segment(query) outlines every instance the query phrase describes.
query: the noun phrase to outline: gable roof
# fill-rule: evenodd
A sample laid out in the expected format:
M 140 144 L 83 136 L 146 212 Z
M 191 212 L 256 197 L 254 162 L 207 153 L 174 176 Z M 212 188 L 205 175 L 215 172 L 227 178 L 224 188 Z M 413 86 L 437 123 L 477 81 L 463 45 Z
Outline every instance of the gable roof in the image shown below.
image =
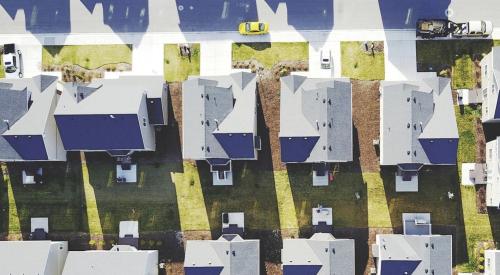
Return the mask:
M 296 138 L 313 138 L 317 140 L 314 145 L 308 148 L 307 159 L 303 162 L 321 162 L 352 161 L 353 157 L 352 104 L 352 93 L 350 79 L 325 79 L 307 78 L 303 76 L 293 75 L 281 78 L 280 121 L 280 138 L 285 140 L 282 144 L 282 151 L 294 150 L 286 146 L 287 139 L 292 141 Z M 286 151 L 281 153 L 286 156 Z
M 283 239 L 282 259 L 284 275 L 299 274 L 315 274 L 319 275 L 340 274 L 355 274 L 355 253 L 354 240 L 348 239 L 335 239 L 330 233 L 316 233 L 309 239 Z M 307 271 L 316 271 L 313 273 L 303 273 Z
M 388 234 L 379 234 L 376 238 L 376 244 L 378 245 L 380 266 L 380 274 L 395 274 L 390 272 L 398 271 L 400 275 L 404 272 L 415 275 L 436 274 L 452 274 L 452 235 L 410 235 Z
M 102 250 L 80 251 L 69 251 L 62 275 L 91 275 L 114 274 L 143 275 L 150 275 L 157 274 L 158 266 L 158 251 L 154 250 L 138 250 L 133 247 L 125 245 L 117 245 L 108 251 Z
M 183 158 L 190 159 L 229 158 L 229 153 L 225 150 L 224 145 L 217 137 L 218 134 L 256 134 L 256 74 L 241 72 L 226 76 L 192 77 L 183 82 L 182 88 L 183 144 Z
M 67 252 L 67 243 L 65 242 L 37 241 L 0 241 L 0 265 L 2 274 L 46 274 L 47 270 L 58 273 L 53 269 L 57 269 L 61 266 L 60 259 L 63 263 Z M 55 246 L 55 248 L 51 252 L 51 246 Z M 59 256 L 55 253 L 60 253 Z
M 211 270 L 219 272 L 213 274 L 228 275 L 252 275 L 259 274 L 260 267 L 259 240 L 244 240 L 238 235 L 222 235 L 218 240 L 187 240 L 186 253 L 184 263 L 186 274 L 208 274 L 197 272 L 201 270 L 205 272 L 207 268 Z
M 430 164 L 429 150 L 427 152 L 420 142 L 424 139 L 446 139 L 451 140 L 458 139 L 458 130 L 456 124 L 449 79 L 421 74 L 422 78 L 420 81 L 407 82 L 391 81 L 381 81 L 381 90 L 381 161 L 381 165 L 395 165 L 401 163 L 415 163 Z
M 55 111 L 55 115 L 76 115 L 99 114 L 137 114 L 142 101 L 145 95 L 149 97 L 160 97 L 163 90 L 164 81 L 162 76 L 122 76 L 117 79 L 96 79 L 88 84 L 84 84 L 66 83 L 59 103 Z
M 56 91 L 57 77 L 45 75 L 40 75 L 32 78 L 12 79 L 4 79 L 0 80 L 0 135 L 44 135 L 50 120 L 53 120 L 53 112 L 57 103 L 57 93 Z M 0 136 L 0 159 L 5 160 L 21 160 L 23 159 L 19 154 L 3 136 Z M 4 120 L 9 120 L 10 130 L 9 130 Z M 51 143 L 57 143 L 56 139 L 47 141 Z M 34 102 L 30 106 L 30 100 Z

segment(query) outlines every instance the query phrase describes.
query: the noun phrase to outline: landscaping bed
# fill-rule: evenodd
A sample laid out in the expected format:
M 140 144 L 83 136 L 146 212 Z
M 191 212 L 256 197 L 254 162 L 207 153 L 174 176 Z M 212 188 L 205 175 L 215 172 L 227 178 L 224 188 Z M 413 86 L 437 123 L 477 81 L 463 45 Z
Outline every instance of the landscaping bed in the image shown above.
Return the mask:
M 485 39 L 462 39 L 458 40 L 416 40 L 417 71 L 431 71 L 439 73 L 440 76 L 452 77 L 452 88 L 455 89 L 465 88 L 470 89 L 481 87 L 480 82 L 481 81 L 480 66 L 479 62 L 485 55 L 491 51 L 492 46 L 494 46 L 494 41 Z
M 274 78 L 279 79 L 280 76 L 288 75 L 292 71 L 308 71 L 309 55 L 309 46 L 307 42 L 275 42 L 271 43 L 267 42 L 256 42 L 254 43 L 232 43 L 232 65 L 234 69 L 249 69 L 260 74 L 270 73 Z
M 189 50 L 188 52 L 182 51 L 181 55 L 181 46 L 186 46 L 183 44 L 166 44 L 164 47 L 164 76 L 167 82 L 185 81 L 190 75 L 200 75 L 200 44 L 198 43 L 196 44 L 188 44 Z
M 381 80 L 385 78 L 384 51 L 384 46 L 383 41 L 367 41 L 363 42 L 357 41 L 341 41 L 341 60 L 342 76 L 360 80 Z

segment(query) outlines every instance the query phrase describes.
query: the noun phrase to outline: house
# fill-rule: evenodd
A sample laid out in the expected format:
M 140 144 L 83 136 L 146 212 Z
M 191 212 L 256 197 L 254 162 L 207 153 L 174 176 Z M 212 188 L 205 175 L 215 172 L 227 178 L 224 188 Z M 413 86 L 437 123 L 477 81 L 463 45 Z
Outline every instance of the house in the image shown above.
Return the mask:
M 66 161 L 66 153 L 63 147 L 55 121 L 54 114 L 59 98 L 57 90 L 57 77 L 45 75 L 40 75 L 32 78 L 12 79 L 0 79 L 0 161 L 8 162 L 25 161 Z
M 500 207 L 500 143 L 500 136 L 493 140 L 486 143 L 486 205 L 489 207 Z
M 17 274 L 56 275 L 61 275 L 68 252 L 68 244 L 64 241 L 53 242 L 44 240 L 42 241 L 0 241 L 0 274 Z
M 184 159 L 199 160 L 206 160 L 210 165 L 214 185 L 232 185 L 232 160 L 257 160 L 257 152 L 260 148 L 260 140 L 257 135 L 256 96 L 256 74 L 240 72 L 224 76 L 198 77 L 191 77 L 183 82 L 182 89 L 182 151 Z
M 452 235 L 435 235 L 431 233 L 430 214 L 426 213 L 405 213 L 403 216 L 403 225 L 405 234 L 378 234 L 376 237 L 376 243 L 372 245 L 372 254 L 376 263 L 377 275 L 392 274 L 410 274 L 414 275 L 445 274 L 452 274 Z
M 484 253 L 484 259 L 485 257 L 484 266 L 484 275 L 500 275 L 500 250 L 485 250 Z
M 223 234 L 218 240 L 187 240 L 184 264 L 184 271 L 186 275 L 216 274 L 219 275 L 260 275 L 260 265 L 259 240 L 245 240 L 237 234 Z
M 319 275 L 342 274 L 342 275 L 355 274 L 355 251 L 354 240 L 350 239 L 336 239 L 331 233 L 316 233 L 309 239 L 287 239 L 283 240 L 283 247 L 281 255 L 282 263 L 283 275 L 288 275 L 311 274 Z
M 493 140 L 496 136 L 500 136 L 500 110 L 499 98 L 500 82 L 500 46 L 492 47 L 492 51 L 483 58 L 480 63 L 481 67 L 482 104 L 482 120 L 486 138 L 487 141 Z
M 281 151 L 281 160 L 285 163 L 313 163 L 313 185 L 328 185 L 328 163 L 348 162 L 353 160 L 352 96 L 350 79 L 331 79 L 309 78 L 297 75 L 281 77 L 280 120 L 280 130 L 279 135 Z
M 129 155 L 135 151 L 154 151 L 156 147 L 155 134 L 155 126 L 166 125 L 168 121 L 167 102 L 167 96 L 168 88 L 164 81 L 162 76 L 122 76 L 117 79 L 98 79 L 89 84 L 68 83 L 64 87 L 60 101 L 54 113 L 65 150 L 70 151 L 88 151 L 107 152 L 113 156 L 120 156 Z
M 419 73 L 420 80 L 399 82 L 391 81 L 382 81 L 380 88 L 380 165 L 385 166 L 397 166 L 396 181 L 396 192 L 418 192 L 418 172 L 425 165 L 456 165 L 458 142 L 458 131 L 455 116 L 449 79 L 435 76 L 431 73 Z
M 116 274 L 139 275 L 158 275 L 158 250 L 138 250 L 134 247 L 126 245 L 115 245 L 111 250 L 69 251 L 62 275 L 93 275 Z

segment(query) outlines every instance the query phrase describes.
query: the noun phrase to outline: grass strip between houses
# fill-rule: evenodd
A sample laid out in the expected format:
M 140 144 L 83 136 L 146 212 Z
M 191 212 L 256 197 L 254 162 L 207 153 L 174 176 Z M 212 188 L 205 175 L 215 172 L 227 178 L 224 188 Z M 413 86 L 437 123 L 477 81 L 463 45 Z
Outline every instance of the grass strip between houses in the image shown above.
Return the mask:
M 22 235 L 20 221 L 17 209 L 17 207 L 11 182 L 7 165 L 5 163 L 1 163 L 1 168 L 3 176 L 3 182 L 7 185 L 9 217 L 8 222 L 8 240 L 22 240 Z
M 180 226 L 182 231 L 210 231 L 210 226 L 203 193 L 198 172 L 195 166 L 187 162 L 183 162 L 183 173 L 171 173 L 172 181 L 175 185 L 179 212 Z
M 84 151 L 80 153 L 81 160 L 83 185 L 87 215 L 89 231 L 91 240 L 90 239 L 91 245 L 95 245 L 97 249 L 102 249 L 103 243 L 103 232 L 99 215 L 94 189 L 90 182 L 89 173 Z

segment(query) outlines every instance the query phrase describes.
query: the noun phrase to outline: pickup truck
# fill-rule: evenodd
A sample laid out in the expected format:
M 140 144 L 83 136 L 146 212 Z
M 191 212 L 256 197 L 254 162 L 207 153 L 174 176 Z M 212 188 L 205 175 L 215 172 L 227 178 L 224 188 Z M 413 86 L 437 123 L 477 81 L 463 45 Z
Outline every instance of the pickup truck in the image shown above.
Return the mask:
M 449 20 L 443 19 L 421 19 L 417 21 L 417 35 L 425 39 L 431 39 L 435 37 L 447 37 L 451 36 L 456 38 L 467 37 L 487 37 L 492 34 L 493 28 L 491 21 L 471 21 L 464 23 L 456 23 Z
M 22 55 L 20 50 L 16 49 L 15 44 L 5 44 L 3 50 L 3 64 L 5 72 L 5 78 L 22 78 L 23 76 Z

